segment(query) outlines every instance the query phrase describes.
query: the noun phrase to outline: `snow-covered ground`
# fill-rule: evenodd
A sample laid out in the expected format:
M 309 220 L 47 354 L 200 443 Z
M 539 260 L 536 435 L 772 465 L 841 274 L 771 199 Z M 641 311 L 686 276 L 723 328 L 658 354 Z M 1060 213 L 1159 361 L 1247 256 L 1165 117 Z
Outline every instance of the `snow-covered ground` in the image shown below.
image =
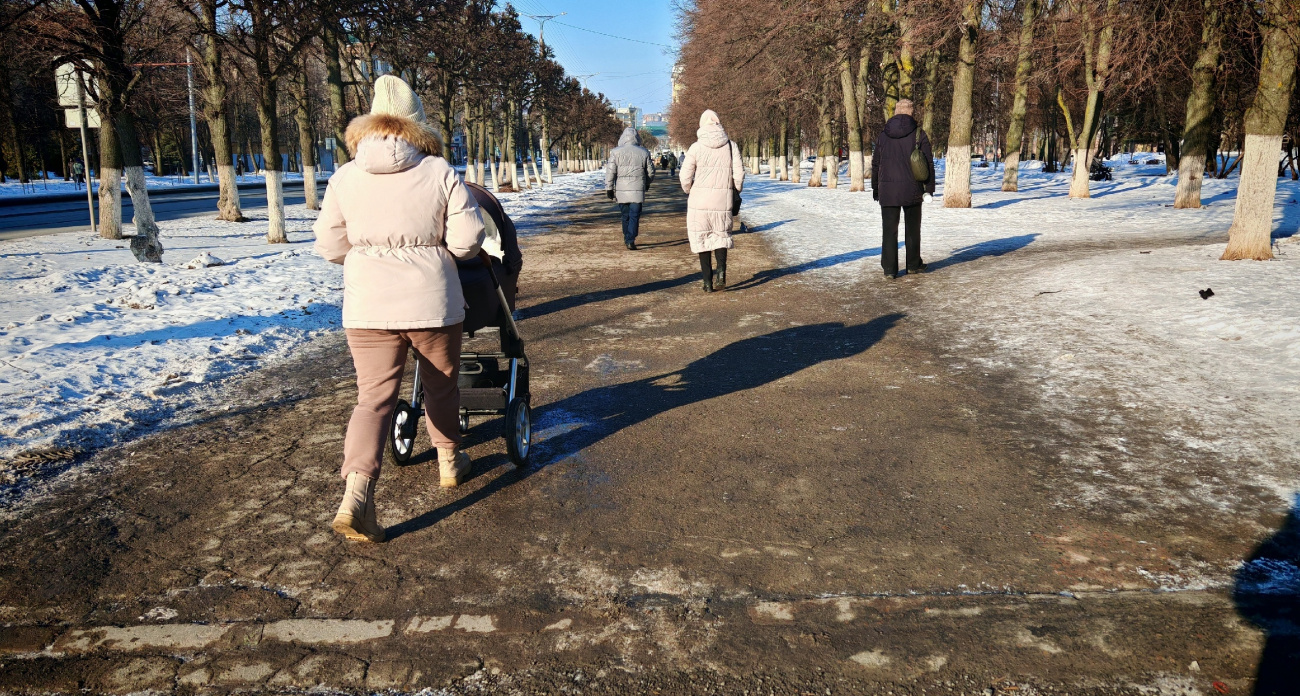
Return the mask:
M 0 372 L 0 461 L 25 451 L 50 445 L 80 450 L 102 446 L 156 422 L 163 413 L 180 420 L 187 404 L 220 402 L 214 386 L 222 379 L 285 357 L 310 337 L 339 328 L 342 293 L 342 267 L 323 262 L 312 250 L 314 211 L 292 205 L 286 210 L 290 244 L 269 246 L 265 240 L 265 210 L 244 211 L 255 220 L 241 225 L 197 217 L 160 223 L 166 264 L 137 264 L 124 241 L 104 240 L 81 231 L 0 243 Z M 552 186 L 500 196 L 507 211 L 522 229 L 554 206 L 603 185 L 602 173 L 560 176 Z M 207 253 L 225 264 L 187 268 L 185 264 Z
M 1230 510 L 1249 501 L 1286 508 L 1300 483 L 1300 244 L 1278 238 L 1276 260 L 1262 263 L 1218 261 L 1234 211 L 1236 180 L 1206 180 L 1201 210 L 1173 210 L 1175 179 L 1143 157 L 1138 166 L 1116 157 L 1114 182 L 1092 182 L 1092 199 L 1069 200 L 1069 174 L 1045 174 L 1033 162 L 1022 172 L 1020 193 L 1000 192 L 1001 169 L 973 169 L 974 208 L 943 209 L 941 191 L 924 208 L 922 246 L 930 274 L 887 282 L 880 270 L 880 209 L 866 193 L 848 193 L 845 175 L 838 191 L 752 178 L 746 184 L 743 218 L 756 228 L 803 281 L 833 286 L 848 283 L 886 284 L 944 345 L 951 368 L 1013 378 L 1030 386 L 1040 408 L 1058 418 L 1075 442 L 1064 444 L 1064 466 L 1073 485 L 1058 492 L 1061 505 L 1122 506 L 1138 516 L 1157 509 Z M 1300 184 L 1279 179 L 1275 235 L 1286 238 L 1300 229 Z M 1209 288 L 1215 295 L 1203 300 L 1198 291 Z
M 85 186 L 66 181 L 50 172 L 48 180 L 37 179 L 25 184 L 12 180 L 8 180 L 0 184 L 0 198 L 39 197 L 47 195 L 79 193 L 85 193 Z M 162 176 L 146 175 L 146 185 L 149 191 L 180 190 L 196 186 L 192 177 Z M 236 176 L 238 184 L 264 184 L 264 176 L 255 175 Z M 285 173 L 284 181 L 289 182 L 302 181 L 301 173 Z M 206 186 L 215 183 L 208 178 L 206 174 L 201 174 L 199 186 Z M 96 180 L 92 185 L 92 190 L 97 193 L 100 181 Z M 125 180 L 121 183 L 122 191 L 126 191 Z

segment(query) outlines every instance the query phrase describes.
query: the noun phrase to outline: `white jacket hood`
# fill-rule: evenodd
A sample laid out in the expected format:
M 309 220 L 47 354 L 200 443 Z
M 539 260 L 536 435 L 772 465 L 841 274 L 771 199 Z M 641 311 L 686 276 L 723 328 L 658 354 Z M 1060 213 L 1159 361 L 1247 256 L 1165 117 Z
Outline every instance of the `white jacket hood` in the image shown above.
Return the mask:
M 363 170 L 372 174 L 388 174 L 405 171 L 417 165 L 426 155 L 415 146 L 397 135 L 367 137 L 359 143 L 355 155 L 356 164 Z
M 697 132 L 697 140 L 702 144 L 710 148 L 715 149 L 726 146 L 730 141 L 720 122 L 718 115 L 712 110 L 705 110 L 700 117 L 700 126 Z

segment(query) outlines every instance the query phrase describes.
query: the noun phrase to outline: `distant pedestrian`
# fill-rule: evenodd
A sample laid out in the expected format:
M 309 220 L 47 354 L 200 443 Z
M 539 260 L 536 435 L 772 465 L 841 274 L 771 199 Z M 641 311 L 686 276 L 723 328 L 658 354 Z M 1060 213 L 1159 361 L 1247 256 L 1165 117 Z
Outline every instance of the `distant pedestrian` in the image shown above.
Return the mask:
M 704 293 L 726 288 L 727 251 L 735 246 L 730 233 L 736 211 L 733 203 L 742 189 L 745 174 L 739 148 L 728 137 L 715 111 L 705 110 L 701 116 L 696 142 L 690 146 L 681 165 L 681 186 L 688 195 L 687 227 L 691 250 L 699 256 Z M 710 255 L 716 258 L 718 268 L 713 271 Z
M 655 166 L 649 151 L 640 145 L 640 138 L 635 129 L 629 127 L 624 130 L 617 147 L 610 152 L 609 159 L 605 167 L 607 196 L 618 203 L 621 209 L 622 230 L 626 249 L 636 251 L 635 241 L 639 233 L 639 219 L 643 209 L 645 194 L 654 178 Z
M 70 167 L 74 183 L 78 185 L 84 185 L 84 167 L 80 161 L 73 160 Z
M 883 230 L 881 263 L 885 276 L 892 279 L 898 276 L 898 227 L 901 213 L 905 223 L 906 272 L 915 274 L 927 269 L 920 255 L 920 241 L 923 201 L 934 194 L 935 178 L 931 142 L 913 117 L 913 102 L 905 99 L 897 102 L 894 115 L 886 124 L 875 145 L 871 179 L 873 196 L 882 207 Z M 913 171 L 914 152 L 919 152 L 918 158 L 923 158 L 924 171 Z
M 355 159 L 339 168 L 330 180 L 314 230 L 316 251 L 328 261 L 345 265 L 342 322 L 356 371 L 358 400 L 345 433 L 342 473 L 347 490 L 331 527 L 351 540 L 379 542 L 387 535 L 376 519 L 375 488 L 410 349 L 417 353 L 432 443 L 438 450 L 440 486 L 458 486 L 469 474 L 472 462 L 460 448 L 458 374 L 466 305 L 455 261 L 475 258 L 484 242 L 485 228 L 473 196 L 442 155 L 443 143 L 427 122 L 419 97 L 399 78 L 387 74 L 376 81 L 371 113 L 353 119 L 346 131 L 346 142 Z
M 676 178 L 676 171 L 679 165 L 679 161 L 676 155 L 670 152 L 666 158 L 666 165 L 670 172 L 670 177 Z

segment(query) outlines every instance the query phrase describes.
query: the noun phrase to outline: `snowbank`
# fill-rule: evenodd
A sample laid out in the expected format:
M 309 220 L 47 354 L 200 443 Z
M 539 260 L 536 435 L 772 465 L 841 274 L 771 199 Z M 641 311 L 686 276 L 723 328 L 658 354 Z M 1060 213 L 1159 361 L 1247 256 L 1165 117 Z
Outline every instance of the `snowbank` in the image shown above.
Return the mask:
M 1059 420 L 1075 441 L 1064 445 L 1073 488 L 1059 491 L 1061 505 L 1119 505 L 1139 516 L 1152 507 L 1227 510 L 1253 496 L 1270 507 L 1289 503 L 1296 489 L 1300 446 L 1300 279 L 1300 244 L 1280 240 L 1278 260 L 1266 263 L 1218 261 L 1233 214 L 1236 180 L 1206 180 L 1201 210 L 1173 210 L 1175 178 L 1164 176 L 1164 164 L 1117 166 L 1113 182 L 1092 182 L 1092 199 L 1068 200 L 1069 174 L 1022 173 L 1020 193 L 1000 192 L 1001 169 L 973 169 L 973 209 L 943 209 L 940 192 L 924 207 L 923 254 L 931 273 L 881 287 L 933 330 L 954 369 L 1012 376 L 1036 395 L 1038 407 Z M 867 194 L 815 189 L 758 178 L 746 183 L 744 219 L 758 230 L 805 282 L 834 286 L 841 283 L 887 284 L 879 267 L 880 209 Z M 1282 237 L 1300 229 L 1300 184 L 1280 179 L 1275 221 Z M 1215 293 L 1204 301 L 1197 292 L 1209 288 Z
M 107 241 L 84 232 L 59 234 L 0 243 L 0 290 L 6 301 L 0 305 L 0 461 L 32 448 L 53 446 L 84 450 L 106 445 L 168 417 L 179 418 L 184 404 L 203 402 L 210 409 L 222 399 L 212 387 L 222 379 L 288 356 L 294 348 L 315 335 L 340 328 L 342 267 L 324 262 L 311 248 L 314 211 L 292 205 L 286 209 L 289 245 L 268 245 L 265 240 L 265 211 L 246 211 L 255 221 L 242 224 L 195 218 L 160 223 L 167 264 L 136 264 L 124 241 Z M 550 208 L 604 183 L 601 173 L 560 177 L 546 188 L 500 196 L 508 213 L 524 228 Z

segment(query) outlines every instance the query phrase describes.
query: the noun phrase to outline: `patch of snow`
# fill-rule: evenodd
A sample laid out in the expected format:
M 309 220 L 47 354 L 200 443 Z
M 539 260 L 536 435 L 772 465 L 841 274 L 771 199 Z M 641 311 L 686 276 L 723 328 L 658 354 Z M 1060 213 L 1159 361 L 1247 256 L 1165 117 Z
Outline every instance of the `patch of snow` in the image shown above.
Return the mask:
M 317 213 L 299 205 L 285 207 L 289 244 L 267 244 L 265 210 L 250 211 L 251 223 L 228 223 L 205 218 L 187 218 L 159 223 L 167 264 L 138 264 L 129 250 L 129 240 L 105 240 L 82 231 L 0 242 L 0 368 L 0 461 L 32 448 L 55 446 L 88 450 L 112 444 L 155 425 L 162 418 L 182 420 L 174 409 L 181 403 L 219 408 L 212 386 L 227 378 L 288 357 L 304 342 L 341 327 L 342 267 L 325 262 L 313 252 L 311 227 Z M 506 212 L 523 226 L 574 196 L 592 190 L 599 173 L 557 177 L 555 185 L 501 196 Z
M 1060 491 L 1061 505 L 1123 505 L 1137 516 L 1157 507 L 1227 510 L 1259 498 L 1272 507 L 1290 500 L 1300 478 L 1300 431 L 1295 420 L 1300 398 L 1300 247 L 1287 238 L 1300 228 L 1300 184 L 1280 178 L 1275 219 L 1277 260 L 1262 263 L 1218 261 L 1234 211 L 1236 180 L 1205 179 L 1200 210 L 1173 210 L 1175 177 L 1144 163 L 1117 167 L 1114 182 L 1091 182 L 1092 199 L 1069 200 L 1069 174 L 1021 171 L 1019 194 L 1000 191 L 1002 169 L 973 168 L 974 207 L 970 209 L 944 209 L 941 188 L 923 208 L 922 250 L 930 269 L 923 277 L 886 281 L 880 273 L 880 207 L 865 193 L 848 193 L 846 175 L 837 191 L 753 177 L 745 184 L 743 220 L 776 250 L 785 268 L 777 272 L 825 288 L 865 283 L 886 293 L 931 329 L 952 362 L 987 375 L 1009 374 L 1031 387 L 1040 407 L 1079 440 L 1064 450 L 1063 465 L 1074 473 L 1073 489 Z M 1214 467 L 1192 467 L 1182 457 L 1191 453 Z M 1205 301 L 1197 292 L 1208 287 L 1216 294 Z

